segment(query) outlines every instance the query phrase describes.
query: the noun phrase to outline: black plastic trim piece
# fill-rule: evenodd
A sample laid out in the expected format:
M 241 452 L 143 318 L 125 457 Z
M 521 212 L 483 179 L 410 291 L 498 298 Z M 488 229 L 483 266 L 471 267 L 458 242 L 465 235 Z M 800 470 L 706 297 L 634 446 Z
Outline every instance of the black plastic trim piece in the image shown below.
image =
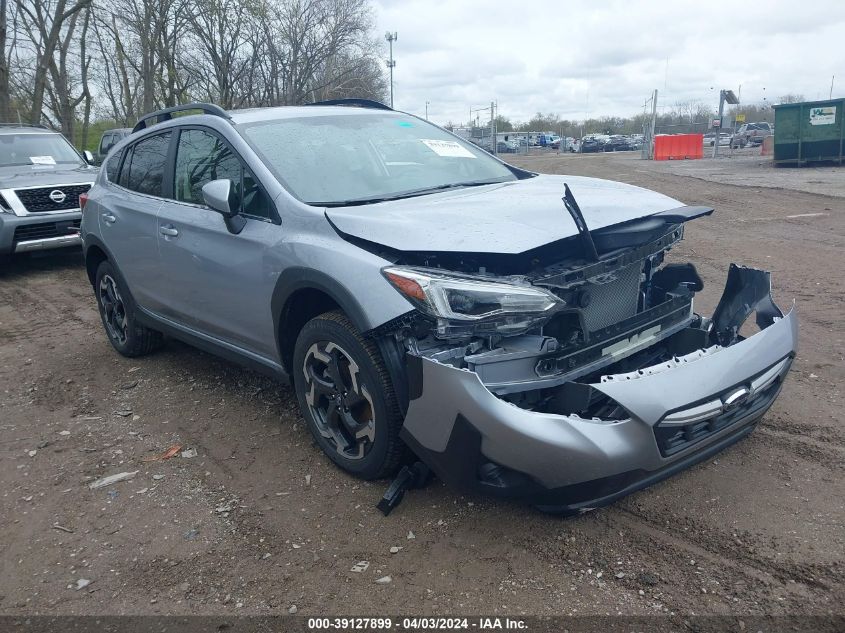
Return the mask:
M 194 102 L 190 103 L 174 106 L 143 115 L 132 129 L 132 133 L 145 129 L 149 126 L 147 122 L 154 118 L 153 124 L 173 119 L 172 114 L 186 111 L 199 110 L 205 114 L 219 117 L 231 121 L 231 118 L 225 110 L 214 104 L 206 103 Z
M 271 361 L 265 359 L 261 359 L 223 344 L 215 342 L 194 334 L 158 317 L 137 305 L 136 317 L 139 322 L 148 327 L 196 348 L 244 367 L 284 382 L 288 381 L 289 377 L 282 367 Z
M 282 359 L 281 333 L 285 323 L 280 322 L 283 317 L 283 310 L 289 298 L 296 292 L 300 290 L 311 289 L 322 292 L 331 298 L 347 316 L 361 333 L 366 333 L 369 329 L 365 311 L 347 288 L 339 282 L 326 274 L 310 268 L 300 267 L 290 267 L 283 270 L 276 283 L 271 300 L 271 309 L 274 321 L 274 330 L 276 338 L 276 346 Z
M 374 100 L 358 98 L 346 98 L 342 99 L 332 99 L 309 103 L 305 105 L 312 106 L 340 106 L 357 107 L 393 111 L 392 108 L 380 102 Z

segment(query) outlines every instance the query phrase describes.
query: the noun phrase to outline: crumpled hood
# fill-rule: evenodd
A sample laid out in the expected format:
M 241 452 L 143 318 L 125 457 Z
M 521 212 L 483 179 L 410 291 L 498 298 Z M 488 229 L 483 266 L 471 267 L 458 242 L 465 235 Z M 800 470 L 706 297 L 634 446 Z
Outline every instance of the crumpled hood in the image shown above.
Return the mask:
M 517 254 L 578 234 L 576 226 L 563 204 L 564 182 L 568 184 L 591 230 L 609 226 L 683 206 L 681 202 L 664 195 L 638 187 L 617 182 L 587 177 L 542 175 L 514 182 L 476 187 L 363 206 L 330 208 L 326 210 L 327 217 L 341 233 L 402 251 L 424 251 Z
M 57 165 L 53 166 L 33 165 L 22 166 L 0 167 L 0 189 L 14 189 L 26 187 L 60 185 L 93 182 L 96 178 L 99 169 L 88 166 Z

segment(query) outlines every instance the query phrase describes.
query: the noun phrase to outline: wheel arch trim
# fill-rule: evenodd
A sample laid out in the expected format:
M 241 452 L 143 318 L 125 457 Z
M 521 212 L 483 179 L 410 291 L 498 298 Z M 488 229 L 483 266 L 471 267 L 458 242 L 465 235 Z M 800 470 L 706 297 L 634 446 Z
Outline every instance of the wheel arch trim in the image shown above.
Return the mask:
M 378 325 L 371 324 L 361 303 L 338 281 L 325 273 L 307 267 L 292 267 L 284 270 L 277 280 L 271 300 L 276 348 L 283 366 L 288 370 L 289 359 L 285 358 L 282 335 L 289 300 L 298 292 L 304 290 L 312 290 L 320 292 L 332 300 L 346 315 L 359 332 L 365 333 Z

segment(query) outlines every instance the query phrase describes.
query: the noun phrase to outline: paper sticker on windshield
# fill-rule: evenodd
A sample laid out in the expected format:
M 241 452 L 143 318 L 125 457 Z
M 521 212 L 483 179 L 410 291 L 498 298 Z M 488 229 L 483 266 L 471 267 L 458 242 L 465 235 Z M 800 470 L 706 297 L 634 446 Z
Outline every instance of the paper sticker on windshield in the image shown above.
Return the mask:
M 49 156 L 31 156 L 29 158 L 32 164 L 37 165 L 56 165 L 55 157 Z
M 420 139 L 426 146 L 440 156 L 449 157 L 477 158 L 471 152 L 456 141 L 446 140 Z

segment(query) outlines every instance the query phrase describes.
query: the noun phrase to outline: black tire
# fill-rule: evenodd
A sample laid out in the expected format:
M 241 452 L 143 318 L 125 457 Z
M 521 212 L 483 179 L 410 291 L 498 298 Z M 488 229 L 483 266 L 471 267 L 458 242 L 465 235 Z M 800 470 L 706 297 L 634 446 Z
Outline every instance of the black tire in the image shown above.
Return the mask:
M 146 327 L 137 321 L 134 302 L 124 282 L 111 263 L 107 260 L 99 264 L 95 277 L 94 290 L 101 319 L 108 339 L 117 352 L 127 357 L 140 357 L 151 353 L 162 346 L 164 336 L 159 332 Z
M 302 414 L 316 442 L 332 461 L 342 469 L 362 479 L 379 479 L 392 474 L 403 459 L 406 449 L 398 435 L 403 421 L 390 377 L 381 355 L 373 341 L 363 337 L 341 311 L 331 311 L 310 320 L 302 329 L 295 344 L 292 369 L 295 388 Z

